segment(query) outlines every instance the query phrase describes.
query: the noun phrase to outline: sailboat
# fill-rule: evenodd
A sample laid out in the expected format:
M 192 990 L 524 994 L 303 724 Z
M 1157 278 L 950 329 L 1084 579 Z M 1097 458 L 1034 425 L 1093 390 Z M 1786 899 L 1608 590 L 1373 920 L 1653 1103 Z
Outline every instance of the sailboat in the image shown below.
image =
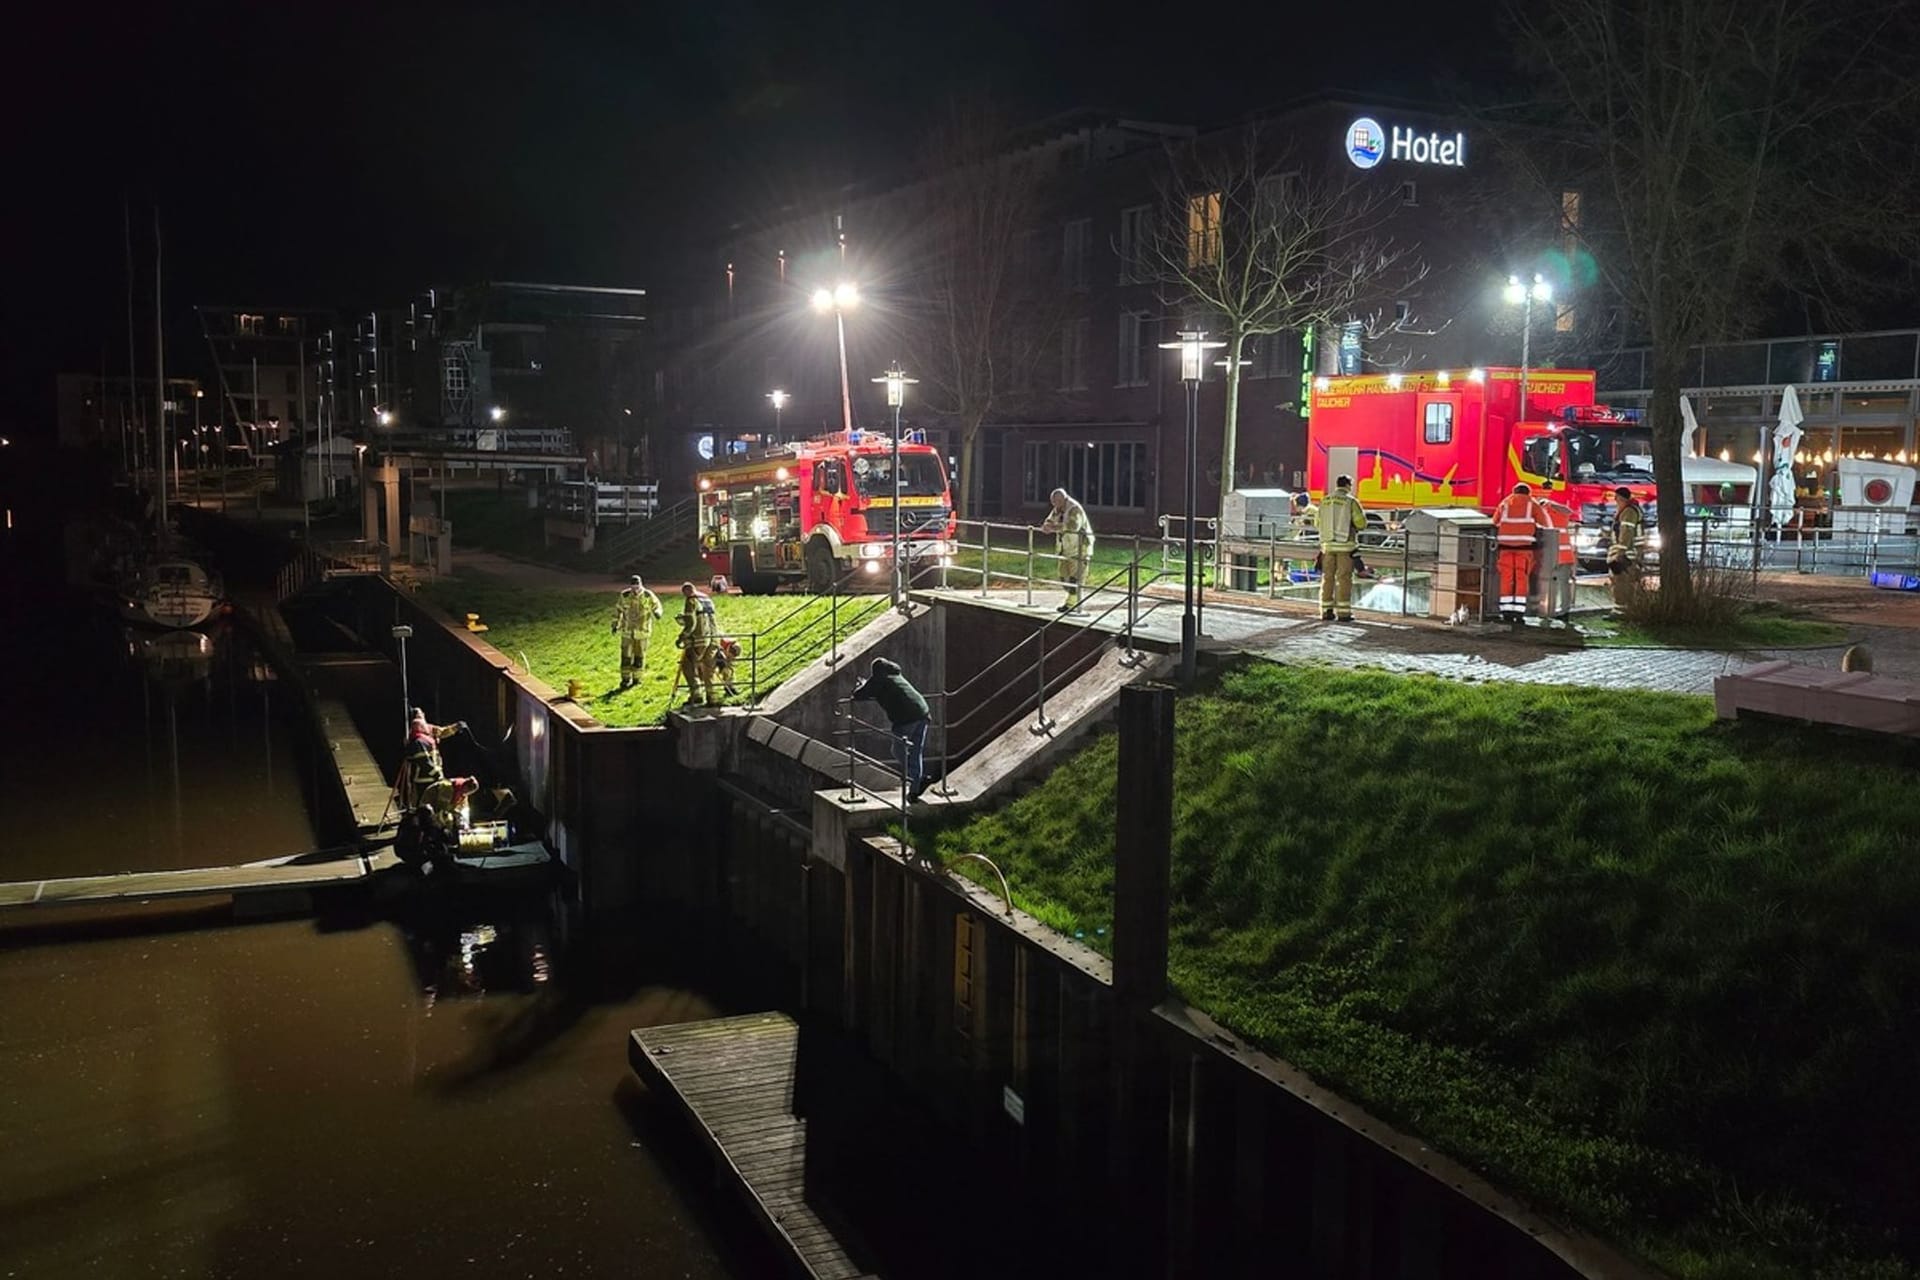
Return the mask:
M 167 461 L 169 451 L 161 297 L 161 249 L 158 210 L 155 214 L 155 428 L 154 489 L 155 550 L 146 563 L 119 588 L 119 607 L 126 620 L 169 629 L 191 628 L 207 620 L 221 604 L 224 594 L 217 579 L 175 545 L 168 522 Z

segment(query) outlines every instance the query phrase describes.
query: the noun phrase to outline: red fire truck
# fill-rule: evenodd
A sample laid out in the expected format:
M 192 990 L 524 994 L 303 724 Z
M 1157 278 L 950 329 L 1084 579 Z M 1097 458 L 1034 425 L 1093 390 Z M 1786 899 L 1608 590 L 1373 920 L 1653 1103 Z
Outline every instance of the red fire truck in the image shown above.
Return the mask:
M 1549 476 L 1559 482 L 1559 500 L 1573 509 L 1581 525 L 1582 557 L 1591 554 L 1619 486 L 1627 486 L 1643 504 L 1653 500 L 1651 435 L 1636 413 L 1594 404 L 1594 372 L 1587 370 L 1530 370 L 1527 375 L 1527 418 L 1519 420 L 1519 369 L 1490 368 L 1316 378 L 1308 423 L 1308 489 L 1317 499 L 1340 474 L 1354 477 L 1356 495 L 1368 509 L 1389 513 L 1420 507 L 1476 507 L 1490 512 L 1519 480 L 1538 486 Z
M 804 579 L 809 590 L 823 593 L 851 572 L 877 586 L 890 580 L 894 526 L 894 447 L 890 437 L 857 430 L 772 448 L 698 473 L 701 544 L 707 562 L 747 593 L 770 592 L 783 582 Z M 956 522 L 945 469 L 938 453 L 919 433 L 908 433 L 899 446 L 900 486 L 899 513 L 903 555 L 910 568 L 950 560 L 955 550 Z

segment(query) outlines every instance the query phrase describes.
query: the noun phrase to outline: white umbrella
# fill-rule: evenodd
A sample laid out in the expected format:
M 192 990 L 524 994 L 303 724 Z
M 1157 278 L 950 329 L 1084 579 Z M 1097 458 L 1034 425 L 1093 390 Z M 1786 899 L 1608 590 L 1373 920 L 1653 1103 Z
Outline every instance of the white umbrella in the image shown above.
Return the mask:
M 1790 384 L 1783 388 L 1778 421 L 1773 437 L 1773 472 L 1770 483 L 1770 506 L 1775 525 L 1783 525 L 1792 518 L 1796 497 L 1796 486 L 1793 469 L 1794 455 L 1805 434 L 1799 425 L 1805 420 L 1795 388 Z
M 1699 429 L 1697 420 L 1689 398 L 1683 394 L 1680 398 L 1680 409 L 1686 436 L 1687 454 L 1698 456 L 1700 451 L 1698 441 Z

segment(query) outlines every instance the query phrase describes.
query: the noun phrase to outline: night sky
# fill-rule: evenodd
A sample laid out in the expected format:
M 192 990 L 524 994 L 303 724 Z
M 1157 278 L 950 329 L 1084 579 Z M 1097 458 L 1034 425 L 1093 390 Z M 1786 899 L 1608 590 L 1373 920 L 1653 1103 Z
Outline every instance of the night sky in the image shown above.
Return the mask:
M 157 201 L 165 237 L 168 328 L 190 336 L 194 302 L 343 305 L 399 300 L 421 288 L 487 278 L 646 286 L 692 244 L 733 219 L 908 161 L 929 120 L 954 93 L 988 96 L 1003 113 L 1024 120 L 1086 104 L 1182 122 L 1219 120 L 1320 87 L 1446 99 L 1462 78 L 1499 82 L 1498 0 L 1414 10 L 1406 1 L 1296 15 L 1293 6 L 1234 7 L 1204 26 L 1193 9 L 977 2 L 944 7 L 703 0 L 671 5 L 168 4 L 46 7 L 28 30 L 16 20 L 11 63 L 0 84 L 8 108 L 7 293 L 0 375 L 8 426 L 31 431 L 51 417 L 51 374 L 59 369 L 123 369 L 126 356 L 122 202 L 133 205 L 142 328 L 150 315 L 152 216 Z

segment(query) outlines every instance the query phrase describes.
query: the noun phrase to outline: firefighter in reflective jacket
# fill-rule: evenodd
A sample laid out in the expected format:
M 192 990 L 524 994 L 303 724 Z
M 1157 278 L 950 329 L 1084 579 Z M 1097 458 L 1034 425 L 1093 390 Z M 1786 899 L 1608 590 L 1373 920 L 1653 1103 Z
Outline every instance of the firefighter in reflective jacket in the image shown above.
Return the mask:
M 1050 495 L 1051 510 L 1042 526 L 1042 531 L 1058 533 L 1059 574 L 1066 587 L 1066 598 L 1058 611 L 1071 612 L 1079 609 L 1082 590 L 1089 567 L 1094 540 L 1091 524 L 1083 505 L 1061 488 L 1055 488 Z
M 688 707 L 701 706 L 701 696 L 695 684 L 705 687 L 705 706 L 719 706 L 721 701 L 715 690 L 717 627 L 712 599 L 699 592 L 691 582 L 684 582 L 681 588 L 684 604 L 681 621 L 681 633 L 675 643 L 681 648 L 680 673 L 688 688 Z
M 1365 510 L 1351 492 L 1351 477 L 1339 476 L 1334 491 L 1327 494 L 1315 509 L 1314 520 L 1319 539 L 1321 566 L 1320 600 L 1323 620 L 1351 621 L 1352 591 L 1355 552 L 1360 531 L 1365 527 Z
M 1542 568 L 1542 614 L 1566 622 L 1573 608 L 1576 555 L 1574 540 L 1575 515 L 1571 508 L 1556 500 L 1556 482 L 1550 478 L 1543 483 L 1543 497 L 1540 504 L 1557 536 L 1557 546 L 1551 558 Z
M 621 691 L 638 684 L 644 666 L 646 650 L 655 620 L 663 616 L 663 607 L 657 596 L 645 587 L 641 577 L 635 574 L 618 598 L 612 622 L 612 632 L 621 639 Z
M 477 780 L 469 777 L 449 778 L 444 774 L 438 743 L 467 727 L 464 721 L 442 727 L 427 722 L 421 707 L 412 710 L 398 788 L 400 801 L 407 810 L 426 805 L 444 825 L 458 804 L 477 790 Z
M 1532 494 L 1530 485 L 1521 481 L 1495 510 L 1496 539 L 1501 582 L 1500 612 L 1503 619 L 1514 624 L 1524 622 L 1541 531 L 1551 527 L 1545 511 Z
M 1623 581 L 1630 582 L 1637 578 L 1639 569 L 1639 544 L 1643 533 L 1645 516 L 1644 511 L 1627 487 L 1621 486 L 1614 491 L 1615 510 L 1611 526 L 1607 562 L 1617 602 Z

